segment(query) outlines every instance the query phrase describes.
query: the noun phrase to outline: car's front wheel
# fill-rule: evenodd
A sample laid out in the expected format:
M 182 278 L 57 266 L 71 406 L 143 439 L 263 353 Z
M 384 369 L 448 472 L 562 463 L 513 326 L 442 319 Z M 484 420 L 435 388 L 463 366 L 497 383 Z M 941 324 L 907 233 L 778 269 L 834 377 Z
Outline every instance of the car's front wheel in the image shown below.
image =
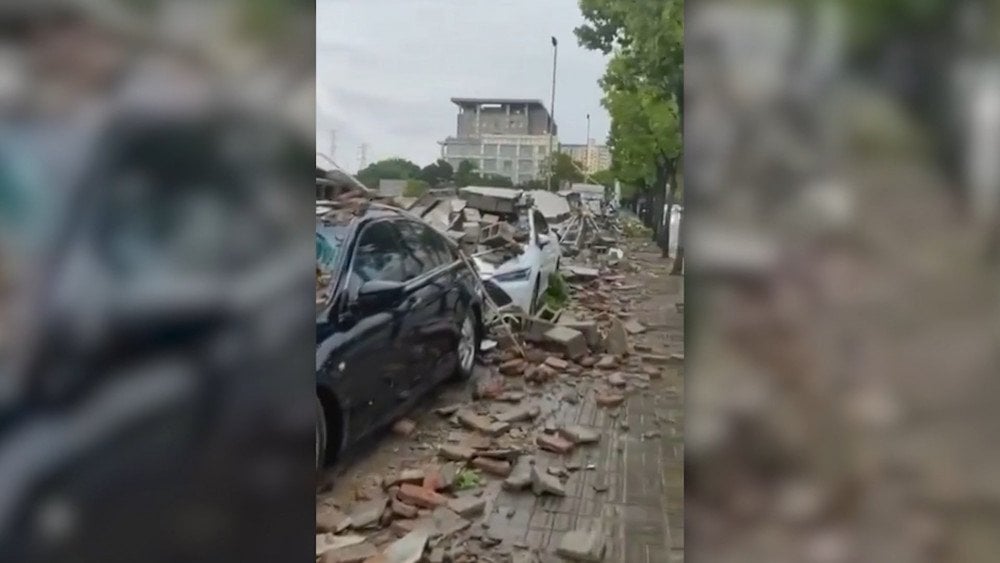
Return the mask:
M 475 311 L 470 309 L 466 314 L 461 326 L 459 336 L 457 348 L 457 358 L 456 377 L 461 380 L 468 380 L 472 375 L 479 347 L 479 339 L 476 327 L 477 323 L 477 317 Z

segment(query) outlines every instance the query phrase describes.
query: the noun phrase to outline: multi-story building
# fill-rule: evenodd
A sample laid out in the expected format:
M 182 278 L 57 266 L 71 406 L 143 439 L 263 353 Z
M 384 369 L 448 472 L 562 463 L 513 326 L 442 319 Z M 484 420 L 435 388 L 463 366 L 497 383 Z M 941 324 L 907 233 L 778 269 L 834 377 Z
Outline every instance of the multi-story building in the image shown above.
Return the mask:
M 594 139 L 588 139 L 588 144 L 570 144 L 562 145 L 561 152 L 567 154 L 574 160 L 584 165 L 584 171 L 589 174 L 604 170 L 610 169 L 611 165 L 611 153 L 610 148 L 605 145 L 597 145 Z
M 556 123 L 550 123 L 551 115 L 540 100 L 531 99 L 453 98 L 452 102 L 458 106 L 456 135 L 450 136 L 440 143 L 442 147 L 442 157 L 457 169 L 462 160 L 468 160 L 474 163 L 482 174 L 497 174 L 509 177 L 516 184 L 544 178 L 544 163 L 547 157 L 550 144 L 550 126 L 554 151 L 558 146 Z

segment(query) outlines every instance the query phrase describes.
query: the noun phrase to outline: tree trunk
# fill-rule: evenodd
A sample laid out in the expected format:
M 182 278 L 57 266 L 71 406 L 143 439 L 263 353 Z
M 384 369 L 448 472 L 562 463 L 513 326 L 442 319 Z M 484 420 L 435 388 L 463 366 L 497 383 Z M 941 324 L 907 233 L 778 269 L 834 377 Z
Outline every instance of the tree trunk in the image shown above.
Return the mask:
M 664 205 L 666 201 L 666 183 L 665 174 L 661 184 L 660 178 L 661 174 L 658 171 L 656 184 L 654 184 L 651 200 L 651 212 L 652 220 L 650 226 L 652 230 L 652 241 L 658 244 L 662 241 L 662 226 L 664 210 Z
M 672 265 L 669 275 L 680 275 L 683 273 L 684 251 L 683 247 L 679 243 L 678 247 L 677 254 Z M 680 242 L 681 239 L 682 241 L 682 237 L 678 237 Z
M 669 251 L 671 240 L 670 228 L 671 224 L 672 214 L 675 205 L 677 189 L 678 189 L 676 173 L 676 167 L 670 162 L 668 175 L 669 181 L 669 192 L 667 195 L 667 206 L 662 247 L 662 258 L 669 258 Z

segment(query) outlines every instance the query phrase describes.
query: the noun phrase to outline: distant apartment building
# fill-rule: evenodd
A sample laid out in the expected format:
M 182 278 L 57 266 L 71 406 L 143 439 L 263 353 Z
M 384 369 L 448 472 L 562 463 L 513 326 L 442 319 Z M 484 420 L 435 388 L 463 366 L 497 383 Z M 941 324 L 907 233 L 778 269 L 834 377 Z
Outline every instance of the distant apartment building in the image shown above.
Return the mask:
M 550 143 L 549 129 L 550 113 L 539 99 L 452 98 L 452 102 L 459 107 L 456 134 L 441 141 L 442 157 L 457 169 L 462 160 L 468 160 L 474 163 L 481 173 L 507 176 L 516 184 L 544 178 L 544 162 L 547 157 Z M 558 149 L 557 126 L 552 123 L 553 148 Z
M 611 153 L 610 148 L 605 145 L 597 145 L 594 139 L 589 139 L 587 144 L 566 144 L 561 147 L 561 152 L 567 154 L 574 160 L 584 165 L 584 172 L 591 174 L 603 170 L 611 169 Z

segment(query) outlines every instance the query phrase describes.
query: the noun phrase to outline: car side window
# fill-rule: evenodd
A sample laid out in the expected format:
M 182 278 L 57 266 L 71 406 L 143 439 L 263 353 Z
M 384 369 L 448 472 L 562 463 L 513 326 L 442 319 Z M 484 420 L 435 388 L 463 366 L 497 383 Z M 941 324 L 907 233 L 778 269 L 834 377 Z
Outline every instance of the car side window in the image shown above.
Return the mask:
M 426 237 L 430 247 L 438 258 L 438 262 L 440 266 L 450 265 L 455 262 L 458 258 L 457 252 L 452 247 L 444 236 L 427 226 L 423 226 L 426 232 Z
M 533 215 L 535 226 L 536 234 L 541 235 L 548 235 L 550 231 L 547 222 L 542 214 L 538 211 L 534 209 Z
M 404 268 L 405 252 L 395 228 L 387 221 L 379 221 L 364 227 L 359 237 L 351 267 L 352 276 L 357 276 L 358 282 L 362 283 L 370 281 L 385 281 L 402 282 L 406 281 Z
M 442 251 L 445 244 L 434 230 L 427 226 L 413 221 L 403 220 L 397 222 L 405 244 L 410 251 L 410 261 L 408 262 L 407 273 L 415 277 L 428 273 L 452 261 Z

